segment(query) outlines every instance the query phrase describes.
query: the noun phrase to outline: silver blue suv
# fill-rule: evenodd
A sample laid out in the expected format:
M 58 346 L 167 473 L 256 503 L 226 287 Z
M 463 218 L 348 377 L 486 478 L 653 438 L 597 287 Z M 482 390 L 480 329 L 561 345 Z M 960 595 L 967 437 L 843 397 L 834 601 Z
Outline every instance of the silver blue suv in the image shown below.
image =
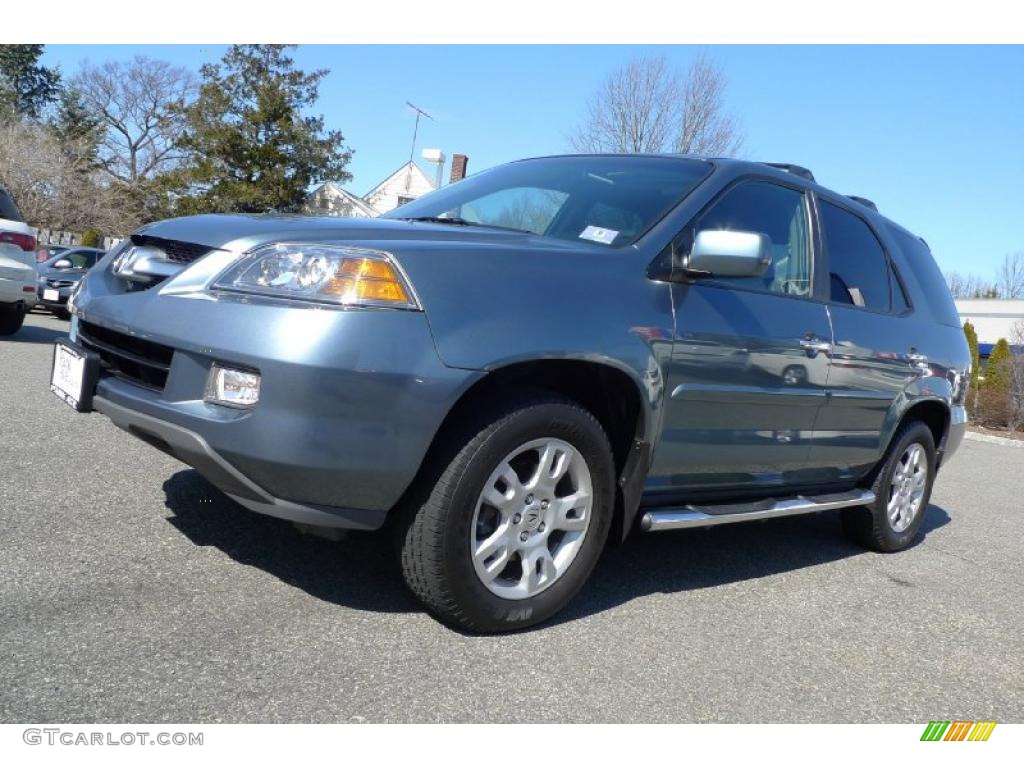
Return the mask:
M 393 528 L 407 584 L 431 613 L 453 626 L 483 632 L 521 629 L 554 615 L 581 589 L 605 546 L 636 530 L 661 531 L 840 509 L 845 533 L 878 552 L 905 549 L 919 534 L 937 471 L 957 449 L 965 430 L 964 396 L 971 360 L 952 300 L 924 241 L 878 213 L 869 201 L 829 191 L 798 166 L 674 156 L 565 156 L 519 161 L 475 175 L 372 220 L 241 215 L 189 217 L 147 225 L 97 263 L 71 298 L 72 330 L 55 348 L 51 389 L 79 411 L 99 410 L 124 430 L 190 464 L 228 496 L 251 510 L 306 524 L 361 529 Z

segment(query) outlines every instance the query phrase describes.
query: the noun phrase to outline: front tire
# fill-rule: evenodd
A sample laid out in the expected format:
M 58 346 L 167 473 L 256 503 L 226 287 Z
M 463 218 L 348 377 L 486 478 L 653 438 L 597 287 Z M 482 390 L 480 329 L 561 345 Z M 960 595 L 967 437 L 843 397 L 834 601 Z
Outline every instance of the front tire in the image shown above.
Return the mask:
M 878 552 L 895 552 L 909 547 L 918 534 L 925 518 L 936 473 L 936 454 L 933 434 L 928 426 L 919 421 L 910 421 L 902 426 L 892 441 L 888 451 L 875 475 L 871 488 L 877 498 L 871 506 L 843 510 L 842 519 L 843 532 L 854 542 Z
M 412 498 L 400 536 L 402 570 L 408 586 L 429 611 L 446 624 L 473 632 L 517 631 L 543 621 L 562 609 L 578 592 L 594 568 L 607 538 L 614 504 L 614 464 L 607 436 L 595 417 L 573 401 L 555 394 L 538 393 L 527 396 L 511 396 L 504 405 L 491 407 L 451 433 L 438 449 L 443 467 L 424 497 Z

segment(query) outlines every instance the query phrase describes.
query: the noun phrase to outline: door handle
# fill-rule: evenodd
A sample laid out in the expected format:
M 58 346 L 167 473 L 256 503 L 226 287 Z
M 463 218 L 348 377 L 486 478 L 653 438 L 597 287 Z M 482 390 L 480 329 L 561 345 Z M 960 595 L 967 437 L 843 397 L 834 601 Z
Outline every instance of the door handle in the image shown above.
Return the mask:
M 809 335 L 799 340 L 800 347 L 804 350 L 813 355 L 822 352 L 827 354 L 832 352 L 832 344 L 828 341 L 820 339 L 817 336 Z

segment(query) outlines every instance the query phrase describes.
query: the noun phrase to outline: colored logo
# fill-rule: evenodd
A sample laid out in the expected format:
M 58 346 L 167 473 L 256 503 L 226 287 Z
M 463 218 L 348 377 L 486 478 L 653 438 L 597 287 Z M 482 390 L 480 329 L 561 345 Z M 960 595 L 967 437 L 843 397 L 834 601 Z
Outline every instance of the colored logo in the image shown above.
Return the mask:
M 920 739 L 922 741 L 987 741 L 992 732 L 997 724 L 995 721 L 931 721 L 926 728 Z

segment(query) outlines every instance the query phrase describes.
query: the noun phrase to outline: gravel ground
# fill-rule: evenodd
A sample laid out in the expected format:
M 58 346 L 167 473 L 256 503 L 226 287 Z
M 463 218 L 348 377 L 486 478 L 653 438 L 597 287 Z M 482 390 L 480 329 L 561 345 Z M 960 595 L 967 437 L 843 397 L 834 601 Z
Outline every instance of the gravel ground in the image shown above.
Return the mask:
M 1024 495 L 1024 451 L 968 440 L 939 479 L 920 542 L 905 553 L 878 556 L 849 545 L 840 535 L 837 513 L 694 531 L 633 536 L 624 547 L 608 552 L 582 595 L 551 624 L 513 637 L 473 637 L 449 630 L 422 613 L 404 588 L 389 548 L 380 537 L 354 534 L 337 543 L 302 535 L 287 523 L 247 512 L 211 488 L 196 472 L 121 432 L 99 414 L 80 416 L 47 392 L 52 341 L 68 324 L 34 313 L 18 335 L 0 340 L 0 522 L 0 721 L 11 722 L 518 721 L 926 722 L 933 719 L 1024 721 L 1024 629 L 1021 512 Z

